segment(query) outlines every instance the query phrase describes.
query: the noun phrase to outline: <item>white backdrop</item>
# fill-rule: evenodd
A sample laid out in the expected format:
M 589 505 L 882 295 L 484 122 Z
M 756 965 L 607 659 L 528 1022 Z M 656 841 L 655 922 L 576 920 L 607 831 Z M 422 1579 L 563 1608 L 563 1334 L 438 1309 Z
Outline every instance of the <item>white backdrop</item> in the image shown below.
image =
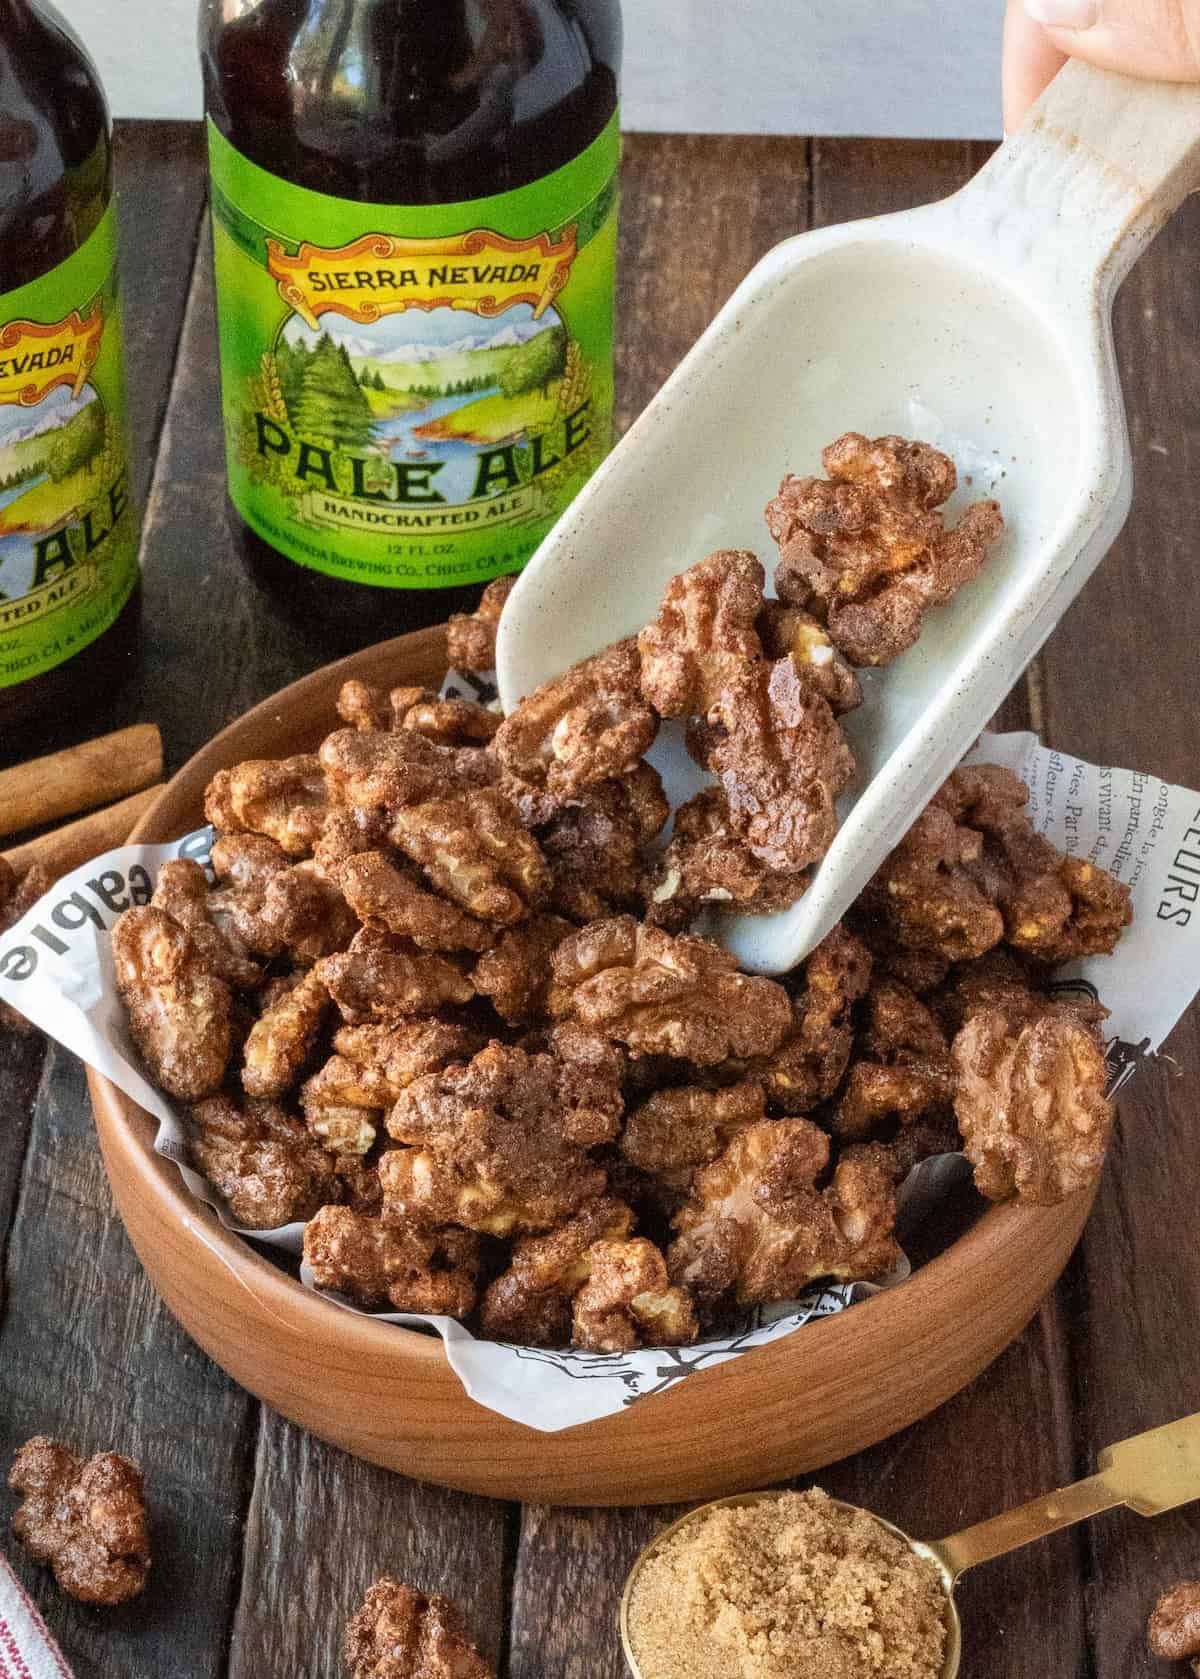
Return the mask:
M 991 137 L 999 134 L 998 57 L 1003 0 L 626 0 L 625 126 L 632 130 L 843 134 L 937 137 Z M 115 113 L 130 116 L 191 117 L 200 113 L 194 44 L 196 0 L 57 0 L 97 56 Z

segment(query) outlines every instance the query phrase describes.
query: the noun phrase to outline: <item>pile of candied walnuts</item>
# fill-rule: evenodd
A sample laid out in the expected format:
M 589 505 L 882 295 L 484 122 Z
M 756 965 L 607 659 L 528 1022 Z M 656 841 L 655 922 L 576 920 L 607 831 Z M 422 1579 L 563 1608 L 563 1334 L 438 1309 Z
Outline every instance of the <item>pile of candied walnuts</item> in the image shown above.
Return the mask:
M 742 973 L 722 947 L 685 929 L 704 906 L 767 910 L 795 900 L 830 843 L 855 760 L 838 718 L 861 700 L 855 665 L 886 662 L 914 642 L 923 614 L 976 574 L 1001 523 L 994 503 L 978 502 L 948 531 L 936 509 L 955 486 L 952 463 L 924 444 L 847 435 L 824 453 L 829 480 L 787 479 L 767 515 L 782 550 L 773 601 L 752 553 L 719 552 L 675 578 L 653 623 L 534 691 L 506 718 L 471 700 L 346 682 L 337 705 L 342 724 L 314 753 L 219 772 L 207 791 L 215 886 L 192 860 L 164 864 L 150 905 L 127 910 L 113 933 L 116 972 L 134 1040 L 154 1079 L 186 1108 L 192 1159 L 246 1230 L 306 1221 L 304 1255 L 317 1284 L 365 1308 L 454 1315 L 496 1340 L 610 1351 L 686 1342 L 756 1305 L 792 1298 L 815 1279 L 877 1279 L 895 1266 L 895 1188 L 921 1158 L 965 1148 L 983 1195 L 1051 1204 L 1094 1182 L 1111 1128 L 1097 1010 L 1053 1000 L 1046 979 L 1059 962 L 1112 949 L 1130 914 L 1128 892 L 1100 868 L 1060 854 L 1030 827 L 1023 784 L 999 767 L 960 768 L 932 801 L 847 917 L 795 972 L 778 981 Z M 670 814 L 656 771 L 644 759 L 664 717 L 685 719 L 689 749 L 715 779 L 677 813 L 669 844 L 654 846 Z M 488 670 L 507 585 L 491 585 L 477 614 L 451 621 L 449 658 L 459 669 Z

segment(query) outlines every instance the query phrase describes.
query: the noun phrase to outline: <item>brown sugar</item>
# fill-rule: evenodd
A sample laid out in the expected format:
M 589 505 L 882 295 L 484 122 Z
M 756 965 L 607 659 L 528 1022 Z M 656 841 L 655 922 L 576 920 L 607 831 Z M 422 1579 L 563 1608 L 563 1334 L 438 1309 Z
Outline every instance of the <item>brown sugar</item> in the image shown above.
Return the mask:
M 845 1508 L 815 1488 L 747 1506 L 717 1506 L 687 1523 L 653 1550 L 639 1570 L 629 1603 L 628 1622 L 633 1652 L 645 1679 L 940 1679 L 945 1652 L 945 1594 L 936 1569 L 866 1513 Z

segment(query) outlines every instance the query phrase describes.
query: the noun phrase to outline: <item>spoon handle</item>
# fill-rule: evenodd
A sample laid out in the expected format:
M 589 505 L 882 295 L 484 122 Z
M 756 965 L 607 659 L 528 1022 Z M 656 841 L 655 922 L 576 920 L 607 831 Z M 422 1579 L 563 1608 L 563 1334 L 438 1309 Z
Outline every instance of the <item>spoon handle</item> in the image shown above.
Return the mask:
M 1188 193 L 1200 186 L 1200 86 L 1140 81 L 1071 60 L 1054 78 L 1023 124 L 954 200 L 962 233 L 968 227 L 1004 265 L 1036 283 L 1040 278 L 1051 290 L 1082 281 L 1087 290 L 1109 298 L 1141 252 Z
M 1122 1504 L 1143 1515 L 1154 1515 L 1200 1497 L 1200 1412 L 1114 1444 L 1101 1452 L 1096 1475 L 1034 1500 L 927 1546 L 956 1579 L 965 1569 L 1018 1548 L 1034 1540 Z

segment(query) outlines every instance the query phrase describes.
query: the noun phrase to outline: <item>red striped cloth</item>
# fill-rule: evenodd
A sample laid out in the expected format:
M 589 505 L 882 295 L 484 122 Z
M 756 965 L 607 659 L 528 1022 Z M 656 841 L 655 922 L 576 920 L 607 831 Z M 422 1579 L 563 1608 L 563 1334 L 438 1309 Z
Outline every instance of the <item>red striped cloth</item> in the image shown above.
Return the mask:
M 37 1610 L 4 1557 L 0 1553 L 0 1679 L 74 1679 L 71 1671 Z

